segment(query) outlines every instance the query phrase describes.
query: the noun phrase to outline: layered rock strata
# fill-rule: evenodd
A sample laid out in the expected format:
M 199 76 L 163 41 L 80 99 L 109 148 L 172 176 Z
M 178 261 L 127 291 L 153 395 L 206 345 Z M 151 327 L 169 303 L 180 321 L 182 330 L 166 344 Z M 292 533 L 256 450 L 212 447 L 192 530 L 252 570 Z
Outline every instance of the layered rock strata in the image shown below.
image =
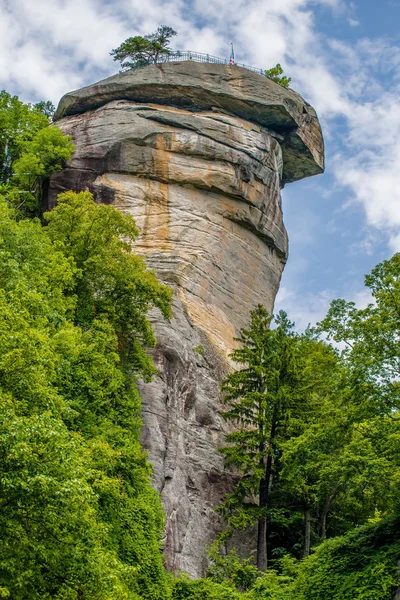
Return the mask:
M 49 182 L 48 205 L 53 206 L 60 191 L 90 189 L 98 202 L 105 202 L 133 215 L 141 232 L 136 248 L 163 281 L 174 287 L 173 319 L 166 324 L 157 314 L 152 315 L 158 341 L 154 354 L 158 375 L 151 384 L 142 385 L 144 427 L 143 440 L 154 466 L 154 484 L 162 496 L 167 517 L 166 550 L 169 567 L 199 576 L 205 571 L 205 548 L 220 526 L 214 508 L 232 486 L 231 476 L 225 471 L 218 447 L 222 445 L 226 426 L 219 414 L 221 380 L 229 368 L 227 357 L 239 329 L 247 323 L 250 310 L 259 302 L 272 311 L 287 253 L 287 235 L 283 224 L 280 192 L 283 184 L 323 171 L 323 141 L 315 111 L 295 92 L 283 88 L 258 74 L 228 65 L 197 64 L 190 61 L 152 66 L 120 74 L 63 97 L 56 114 L 57 125 L 72 138 L 77 149 L 69 165 Z

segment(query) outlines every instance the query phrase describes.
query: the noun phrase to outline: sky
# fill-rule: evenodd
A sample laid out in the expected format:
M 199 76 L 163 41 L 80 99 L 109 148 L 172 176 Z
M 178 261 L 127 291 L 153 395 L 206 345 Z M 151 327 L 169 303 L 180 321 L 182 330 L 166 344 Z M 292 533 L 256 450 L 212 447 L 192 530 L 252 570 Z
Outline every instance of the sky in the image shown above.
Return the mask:
M 331 299 L 341 297 L 363 306 L 370 300 L 363 277 L 379 262 L 400 251 L 400 39 L 398 31 L 400 0 L 164 0 L 0 0 L 0 87 L 27 101 L 52 100 L 55 105 L 63 94 L 113 74 L 119 69 L 108 53 L 129 36 L 150 33 L 163 23 L 172 27 L 179 33 L 173 41 L 173 49 L 200 51 L 229 59 L 230 43 L 234 42 L 236 61 L 268 69 L 279 61 L 292 79 L 291 86 L 316 108 L 323 130 L 326 148 L 326 172 L 322 175 L 287 185 L 282 193 L 284 217 L 289 236 L 289 255 L 275 309 L 285 309 L 300 330 L 324 317 Z

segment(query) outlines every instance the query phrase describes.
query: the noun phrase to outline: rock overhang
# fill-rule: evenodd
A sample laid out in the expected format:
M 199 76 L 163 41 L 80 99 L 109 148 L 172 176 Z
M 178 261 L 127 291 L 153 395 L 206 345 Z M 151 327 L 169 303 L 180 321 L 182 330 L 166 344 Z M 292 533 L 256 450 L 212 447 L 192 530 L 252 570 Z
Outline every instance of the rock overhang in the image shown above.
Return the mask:
M 67 116 L 82 113 L 96 109 L 114 100 L 130 100 L 136 102 L 153 103 L 180 107 L 195 111 L 216 109 L 240 117 L 266 128 L 279 135 L 283 153 L 283 183 L 288 183 L 310 176 L 322 173 L 324 169 L 324 144 L 320 125 L 315 110 L 298 94 L 292 90 L 284 88 L 264 76 L 236 66 L 186 61 L 170 63 L 163 63 L 121 73 L 79 90 L 68 93 L 61 99 L 55 115 L 55 121 Z

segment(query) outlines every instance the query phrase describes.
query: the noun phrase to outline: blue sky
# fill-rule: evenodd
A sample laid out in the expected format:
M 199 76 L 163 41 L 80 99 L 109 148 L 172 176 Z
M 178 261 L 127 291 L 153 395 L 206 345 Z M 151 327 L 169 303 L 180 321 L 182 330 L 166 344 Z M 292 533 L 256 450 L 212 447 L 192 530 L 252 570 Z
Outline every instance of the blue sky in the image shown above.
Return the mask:
M 361 306 L 369 300 L 362 278 L 378 262 L 400 250 L 400 44 L 398 25 L 400 18 L 400 0 L 201 0 L 34 0 L 0 0 L 0 87 L 31 101 L 50 99 L 56 104 L 62 94 L 112 74 L 118 69 L 109 56 L 109 51 L 130 35 L 151 32 L 160 24 L 169 24 L 179 32 L 173 47 L 229 57 L 230 41 L 234 41 L 237 61 L 268 69 L 279 61 L 292 78 L 292 86 L 314 105 L 320 117 L 326 144 L 326 174 L 289 185 L 283 191 L 284 216 L 290 242 L 290 253 L 276 307 L 285 309 L 301 328 L 315 322 L 324 315 L 331 299 L 341 297 L 354 300 Z

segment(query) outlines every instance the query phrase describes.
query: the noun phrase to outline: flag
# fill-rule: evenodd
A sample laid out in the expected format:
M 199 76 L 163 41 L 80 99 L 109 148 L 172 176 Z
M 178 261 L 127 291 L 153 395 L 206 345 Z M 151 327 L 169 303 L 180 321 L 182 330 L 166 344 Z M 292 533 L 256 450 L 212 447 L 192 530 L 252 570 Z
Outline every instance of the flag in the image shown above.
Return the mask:
M 230 63 L 231 65 L 235 64 L 234 55 L 234 50 L 233 43 L 231 43 L 231 48 Z

